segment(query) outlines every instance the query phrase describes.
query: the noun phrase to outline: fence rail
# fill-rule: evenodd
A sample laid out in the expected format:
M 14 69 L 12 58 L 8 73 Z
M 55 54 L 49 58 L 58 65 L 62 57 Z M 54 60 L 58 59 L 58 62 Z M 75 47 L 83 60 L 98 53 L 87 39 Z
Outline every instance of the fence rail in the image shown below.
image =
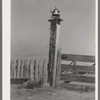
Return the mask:
M 69 81 L 82 82 L 91 83 L 95 83 L 95 77 L 93 76 L 94 77 L 89 76 L 77 75 L 74 74 L 70 75 L 65 75 L 61 74 L 61 78 L 59 79 L 67 81 L 71 82 Z
M 72 54 L 61 54 L 61 59 L 64 60 L 69 61 L 73 61 L 76 60 L 74 61 L 85 62 L 95 62 L 95 56 L 86 55 L 82 55 Z
M 65 61 L 71 61 L 71 63 L 69 64 L 61 64 L 61 72 L 60 79 L 63 80 L 68 81 L 69 83 L 69 81 L 84 82 L 91 83 L 95 83 L 95 56 L 82 55 L 68 54 L 61 54 L 61 59 Z M 76 62 L 82 62 L 86 63 L 84 62 L 88 63 L 91 63 L 91 66 L 83 65 L 77 65 Z
M 95 73 L 95 66 L 87 66 L 83 65 L 85 66 L 81 65 L 73 65 L 61 64 L 61 71 L 73 71 L 79 73 L 80 72 L 82 72 L 93 73 L 91 74 Z

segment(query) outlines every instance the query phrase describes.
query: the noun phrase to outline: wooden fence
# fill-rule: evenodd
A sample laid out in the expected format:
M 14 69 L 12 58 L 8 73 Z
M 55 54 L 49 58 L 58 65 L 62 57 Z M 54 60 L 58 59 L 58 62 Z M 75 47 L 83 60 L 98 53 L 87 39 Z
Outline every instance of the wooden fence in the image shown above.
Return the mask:
M 93 56 L 80 55 L 66 54 L 61 54 L 61 50 L 58 50 L 57 55 L 57 62 L 56 73 L 55 84 L 59 83 L 60 79 L 61 80 L 68 82 L 71 81 L 82 82 L 95 83 L 95 57 Z M 48 64 L 47 60 L 42 60 L 44 61 L 38 60 L 23 60 L 17 59 L 19 60 L 11 60 L 11 82 L 14 83 L 14 82 L 17 83 L 22 82 L 22 83 L 28 80 L 29 79 L 35 80 L 33 81 L 36 82 L 42 81 L 43 83 L 50 82 L 50 78 L 49 80 L 50 74 L 48 68 Z M 88 66 L 86 65 L 77 65 L 77 62 L 88 62 L 86 63 L 90 62 L 92 64 Z M 61 61 L 70 61 L 70 64 L 62 64 Z
M 49 79 L 51 79 L 50 77 L 55 74 L 53 72 L 52 75 L 49 71 L 48 63 L 47 60 L 41 60 L 43 61 L 39 60 L 33 60 L 35 61 L 31 60 L 23 60 L 17 59 L 19 60 L 11 60 L 11 72 L 10 70 L 11 74 L 11 83 L 22 83 L 28 80 L 28 79 L 32 79 L 34 82 L 38 82 L 43 81 L 41 82 L 45 83 L 49 82 L 49 84 L 52 80 Z M 60 79 L 61 64 L 60 60 L 61 62 L 61 50 L 60 48 L 57 52 L 57 61 L 56 66 L 55 77 L 55 81 L 53 80 L 55 84 L 56 84 L 58 83 Z
M 61 57 L 62 61 L 71 61 L 70 64 L 61 64 L 61 73 L 60 78 L 61 80 L 65 80 L 67 82 L 73 81 L 80 82 L 95 83 L 95 57 L 93 56 L 82 55 L 68 54 L 62 54 Z M 77 65 L 77 62 L 91 63 L 92 64 L 88 66 L 86 65 Z
M 11 72 L 10 70 L 11 74 L 11 82 L 15 82 L 15 84 L 18 80 L 18 82 L 22 82 L 23 80 L 23 82 L 29 80 L 27 79 L 31 79 L 35 81 L 33 82 L 40 82 L 38 81 L 47 82 L 47 76 L 48 78 L 47 69 L 47 61 L 46 60 L 42 61 L 38 60 L 40 61 L 36 60 L 32 61 L 34 60 L 12 60 L 11 63 Z

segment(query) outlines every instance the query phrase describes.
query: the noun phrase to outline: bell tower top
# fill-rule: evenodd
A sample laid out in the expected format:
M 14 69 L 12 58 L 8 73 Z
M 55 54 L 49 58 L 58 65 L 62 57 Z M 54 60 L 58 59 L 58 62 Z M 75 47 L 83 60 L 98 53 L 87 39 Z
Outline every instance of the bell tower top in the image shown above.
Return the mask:
M 55 6 L 55 8 L 52 12 L 52 18 L 56 18 L 60 17 L 60 12 Z
M 51 14 L 51 19 L 47 20 L 50 22 L 56 20 L 63 21 L 60 17 L 60 12 L 57 8 L 56 6 L 55 9 L 51 12 L 52 16 Z

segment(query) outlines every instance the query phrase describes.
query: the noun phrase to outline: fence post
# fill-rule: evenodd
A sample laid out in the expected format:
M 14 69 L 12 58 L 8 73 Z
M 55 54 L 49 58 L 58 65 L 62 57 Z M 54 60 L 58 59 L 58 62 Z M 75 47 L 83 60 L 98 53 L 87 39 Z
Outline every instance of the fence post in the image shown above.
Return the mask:
M 59 42 L 60 30 L 60 22 L 63 21 L 60 17 L 59 14 L 59 10 L 56 8 L 55 8 L 52 13 L 52 18 L 51 16 L 50 20 L 47 21 L 49 21 L 51 25 L 50 30 L 50 35 L 49 50 L 49 68 L 48 68 L 50 73 L 48 74 L 50 74 L 49 78 L 50 86 L 53 87 L 55 86 L 55 82 L 56 78 L 55 80 L 56 76 L 56 67 L 57 61 L 56 63 L 57 59 L 57 51 Z M 55 15 L 55 11 L 58 15 L 56 17 Z

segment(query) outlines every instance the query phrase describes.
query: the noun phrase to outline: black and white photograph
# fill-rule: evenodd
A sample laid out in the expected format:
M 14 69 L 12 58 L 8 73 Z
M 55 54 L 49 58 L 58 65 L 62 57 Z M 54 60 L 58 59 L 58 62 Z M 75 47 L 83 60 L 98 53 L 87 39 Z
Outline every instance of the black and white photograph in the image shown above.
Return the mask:
M 96 84 L 97 72 L 96 49 L 96 1 L 98 0 L 11 0 L 11 15 L 10 19 L 11 23 L 10 40 L 10 65 L 8 66 L 10 74 L 10 100 L 96 100 Z

